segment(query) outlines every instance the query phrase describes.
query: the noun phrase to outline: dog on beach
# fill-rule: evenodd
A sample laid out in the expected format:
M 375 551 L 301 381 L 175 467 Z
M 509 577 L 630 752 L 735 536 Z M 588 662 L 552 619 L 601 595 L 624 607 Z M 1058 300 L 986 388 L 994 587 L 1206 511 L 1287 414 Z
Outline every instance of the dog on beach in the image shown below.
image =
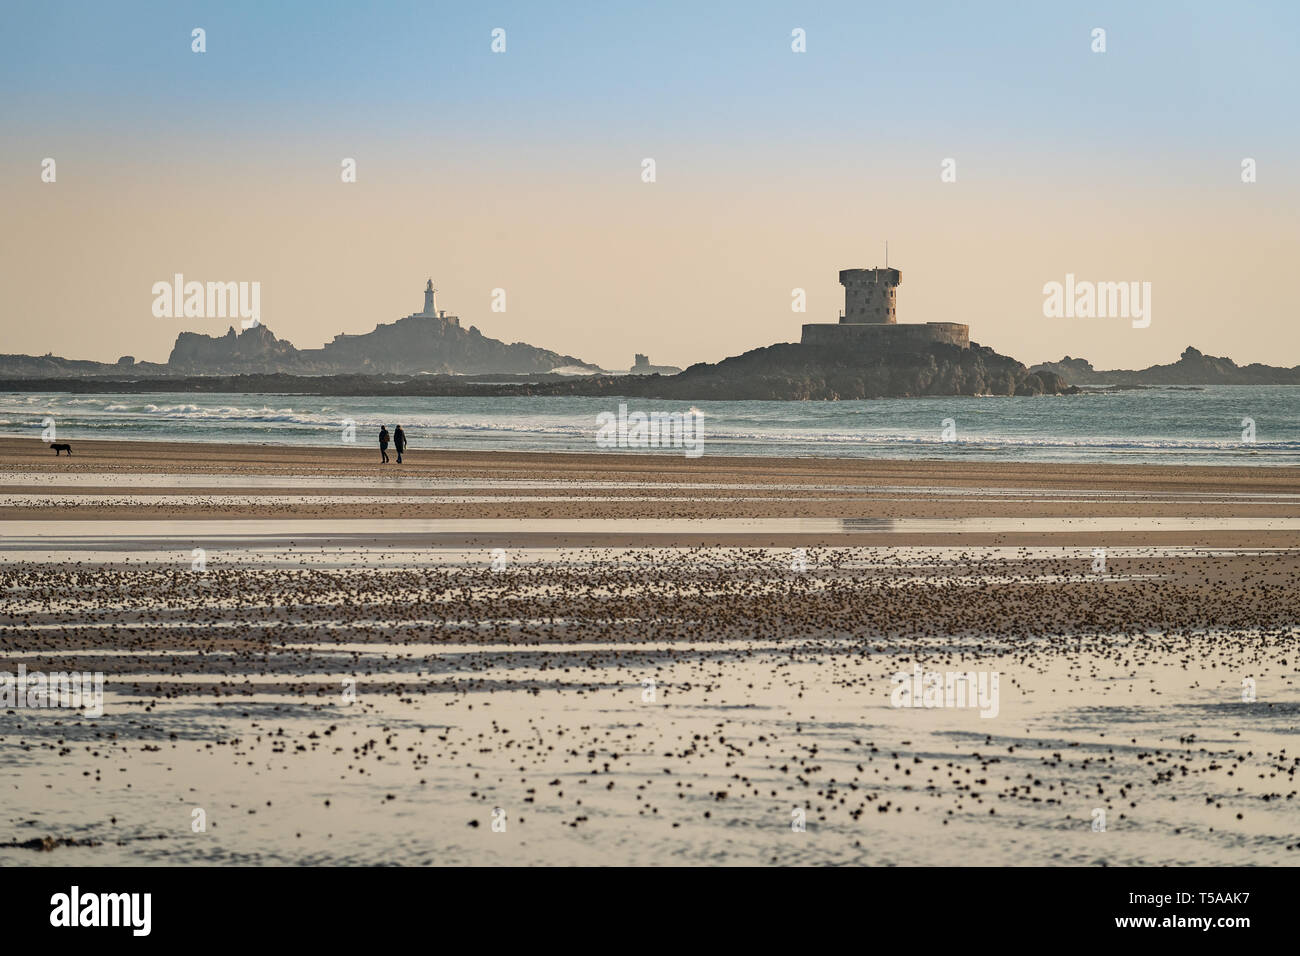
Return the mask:
M 72 451 L 70 443 L 51 443 L 49 447 L 50 447 L 56 451 L 56 457 L 59 456 L 60 451 L 66 451 L 70 458 Z

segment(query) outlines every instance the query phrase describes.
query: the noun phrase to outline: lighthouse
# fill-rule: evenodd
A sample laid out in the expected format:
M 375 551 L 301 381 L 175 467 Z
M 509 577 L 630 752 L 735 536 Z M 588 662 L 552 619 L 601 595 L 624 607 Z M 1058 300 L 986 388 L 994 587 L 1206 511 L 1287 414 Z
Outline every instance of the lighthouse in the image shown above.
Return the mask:
M 422 311 L 403 317 L 407 319 L 439 319 L 444 323 L 451 326 L 459 326 L 459 317 L 441 312 L 437 310 L 435 297 L 438 290 L 434 287 L 431 278 L 427 280 L 424 292 L 424 301 Z

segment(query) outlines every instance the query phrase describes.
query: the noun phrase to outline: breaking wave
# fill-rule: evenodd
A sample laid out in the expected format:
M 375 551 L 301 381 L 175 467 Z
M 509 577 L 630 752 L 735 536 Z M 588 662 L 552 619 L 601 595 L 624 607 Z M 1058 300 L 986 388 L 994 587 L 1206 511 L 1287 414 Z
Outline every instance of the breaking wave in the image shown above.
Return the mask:
M 934 458 L 958 456 L 991 460 L 1110 461 L 1300 464 L 1300 387 L 1208 387 L 1197 391 L 1146 392 L 1096 397 L 877 400 L 848 402 L 666 401 L 624 397 L 406 397 L 164 393 L 93 395 L 61 393 L 0 393 L 0 430 L 7 435 L 37 437 L 50 417 L 55 420 L 60 440 L 83 438 L 272 443 L 326 446 L 339 443 L 345 422 L 355 423 L 357 443 L 368 444 L 381 425 L 404 425 L 413 447 L 593 452 L 598 415 L 626 404 L 630 411 L 700 414 L 706 453 L 787 456 Z M 1246 417 L 1257 423 L 1257 442 L 1243 442 L 1241 424 Z M 943 441 L 941 423 L 956 420 L 956 440 Z

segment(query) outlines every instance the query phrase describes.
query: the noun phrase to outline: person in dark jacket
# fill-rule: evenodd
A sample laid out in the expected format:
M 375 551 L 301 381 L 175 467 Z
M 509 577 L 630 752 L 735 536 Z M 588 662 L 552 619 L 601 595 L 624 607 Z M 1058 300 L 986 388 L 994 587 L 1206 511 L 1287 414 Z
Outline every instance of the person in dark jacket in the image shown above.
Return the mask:
M 381 463 L 389 463 L 390 460 L 387 451 L 390 439 L 386 426 L 381 426 L 381 430 L 379 436 L 379 441 L 381 452 Z
M 402 455 L 407 443 L 405 434 L 401 426 L 399 425 L 394 428 L 393 440 L 396 451 L 397 459 L 397 463 L 402 463 Z

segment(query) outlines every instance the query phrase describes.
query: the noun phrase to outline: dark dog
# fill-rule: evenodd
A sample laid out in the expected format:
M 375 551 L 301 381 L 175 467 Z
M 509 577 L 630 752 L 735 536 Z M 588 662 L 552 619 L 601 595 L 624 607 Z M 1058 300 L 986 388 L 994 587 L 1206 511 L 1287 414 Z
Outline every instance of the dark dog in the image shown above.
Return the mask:
M 53 443 L 48 446 L 56 451 L 56 457 L 58 457 L 60 451 L 66 451 L 70 458 L 72 451 L 70 443 Z

